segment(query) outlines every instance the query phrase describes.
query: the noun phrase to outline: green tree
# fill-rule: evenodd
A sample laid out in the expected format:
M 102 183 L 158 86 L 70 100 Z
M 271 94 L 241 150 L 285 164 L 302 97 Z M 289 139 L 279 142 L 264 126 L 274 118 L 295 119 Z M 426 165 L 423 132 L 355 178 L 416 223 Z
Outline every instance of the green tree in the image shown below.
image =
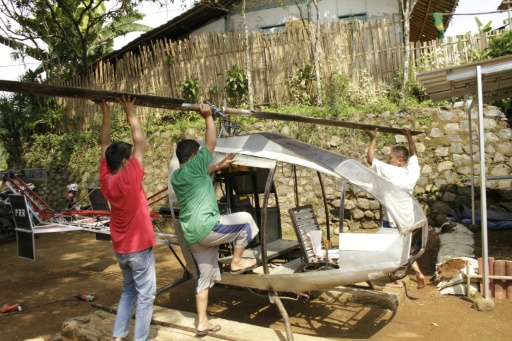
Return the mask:
M 0 42 L 14 49 L 13 59 L 18 59 L 28 56 L 41 61 L 41 66 L 36 70 L 36 74 L 46 72 L 46 77 L 50 82 L 57 81 L 75 74 L 86 71 L 97 59 L 113 51 L 113 44 L 114 38 L 133 32 L 140 31 L 145 32 L 152 28 L 134 22 L 144 18 L 135 8 L 142 0 L 118 0 L 107 9 L 106 0 L 24 0 L 12 1 L 0 0 L 0 9 L 5 17 L 0 19 Z
M 503 34 L 498 36 L 492 37 L 490 41 L 488 46 L 485 51 L 489 57 L 494 58 L 508 55 L 512 55 L 512 31 L 508 31 Z
M 31 140 L 35 135 L 55 132 L 55 127 L 57 122 L 64 114 L 64 109 L 56 103 L 55 99 L 50 97 L 42 97 L 23 94 L 11 94 L 0 97 L 0 140 L 7 156 L 7 160 L 8 168 L 20 168 L 23 166 L 22 157 L 24 148 Z M 20 79 L 22 81 L 33 82 L 37 76 L 30 71 Z

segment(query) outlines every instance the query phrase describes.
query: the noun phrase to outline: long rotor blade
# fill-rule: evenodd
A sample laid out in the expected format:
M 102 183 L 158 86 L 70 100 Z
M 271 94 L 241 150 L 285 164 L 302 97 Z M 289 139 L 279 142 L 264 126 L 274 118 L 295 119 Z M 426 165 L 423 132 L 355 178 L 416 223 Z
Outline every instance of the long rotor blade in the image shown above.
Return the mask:
M 379 132 L 397 134 L 404 134 L 403 129 L 388 127 L 351 122 L 309 117 L 284 114 L 269 112 L 259 112 L 247 110 L 225 108 L 224 114 L 234 115 L 266 119 L 272 119 L 276 120 L 298 122 L 322 125 L 341 127 L 364 130 L 375 130 L 377 127 Z M 418 131 L 411 131 L 412 135 L 422 134 L 424 132 Z
M 136 105 L 149 107 L 171 109 L 177 109 L 184 103 L 183 99 L 158 96 L 137 94 L 124 92 L 120 92 L 72 87 L 60 86 L 26 82 L 20 82 L 4 80 L 0 80 L 0 91 L 4 91 L 28 94 L 30 95 L 43 96 L 64 97 L 78 99 L 88 99 L 94 101 L 99 101 L 104 100 L 117 103 L 117 99 L 126 96 L 136 97 Z
M 102 90 L 60 86 L 44 84 L 4 80 L 0 80 L 0 91 L 4 91 L 22 93 L 33 95 L 63 97 L 79 99 L 88 99 L 94 101 L 106 100 L 108 102 L 117 102 L 117 99 L 123 96 L 130 96 L 136 98 L 135 105 L 150 107 L 177 110 L 182 110 L 199 111 L 199 106 L 195 104 L 188 104 L 182 99 L 159 96 L 148 95 Z M 375 130 L 377 127 L 380 133 L 404 134 L 402 129 L 343 121 L 308 117 L 268 112 L 259 112 L 241 109 L 223 108 L 224 114 L 229 115 L 278 120 L 348 128 L 366 130 Z M 419 131 L 411 131 L 412 135 L 417 135 L 423 133 Z
M 303 123 L 307 123 L 321 125 L 342 127 L 347 128 L 374 131 L 377 127 L 379 132 L 386 133 L 399 134 L 404 135 L 404 129 L 381 126 L 334 120 L 309 117 L 303 116 L 284 114 L 269 112 L 258 112 L 249 110 L 228 108 L 222 108 L 222 112 L 226 115 L 240 116 L 264 119 L 270 119 Z M 199 111 L 198 105 L 192 104 L 183 104 L 181 110 Z M 418 135 L 425 132 L 420 131 L 411 131 L 411 135 Z

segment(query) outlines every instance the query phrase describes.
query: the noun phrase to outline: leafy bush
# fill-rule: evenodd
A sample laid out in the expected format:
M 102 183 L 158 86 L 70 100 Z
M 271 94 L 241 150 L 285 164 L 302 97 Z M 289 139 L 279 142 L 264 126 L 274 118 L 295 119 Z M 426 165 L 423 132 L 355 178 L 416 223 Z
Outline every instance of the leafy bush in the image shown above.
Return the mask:
M 100 147 L 94 135 L 89 132 L 75 132 L 60 135 L 54 134 L 43 134 L 34 136 L 34 142 L 29 152 L 26 156 L 28 163 L 34 166 L 39 166 L 54 170 L 67 169 L 71 164 L 75 165 L 79 162 L 98 162 L 100 151 Z M 95 151 L 96 156 L 93 161 L 85 157 L 84 150 L 88 153 Z
M 226 70 L 227 75 L 226 84 L 224 90 L 226 91 L 229 101 L 229 105 L 235 107 L 239 107 L 247 103 L 248 95 L 248 81 L 246 76 L 242 69 L 234 64 L 231 70 Z
M 408 97 L 405 103 L 405 107 L 409 108 L 429 99 L 423 88 L 413 77 L 414 72 L 410 72 L 409 80 L 408 78 L 407 83 L 407 91 Z M 387 96 L 392 102 L 398 105 L 402 105 L 403 102 L 402 97 L 403 73 L 403 70 L 399 70 L 395 75 L 393 83 L 388 87 Z
M 187 74 L 185 81 L 177 85 L 179 90 L 180 90 L 182 98 L 188 103 L 199 103 L 199 93 L 200 83 L 197 78 L 191 79 Z M 198 120 L 198 116 L 196 113 L 189 111 L 174 111 L 162 118 L 164 121 L 168 121 L 169 123 L 186 122 L 192 122 Z
M 512 54 L 512 31 L 508 31 L 501 35 L 492 37 L 486 50 L 487 55 L 492 58 L 503 56 L 510 55 Z
M 302 67 L 297 66 L 297 71 L 295 75 L 287 78 L 286 81 L 288 86 L 288 90 L 290 94 L 292 102 L 299 104 L 312 105 L 312 83 L 315 78 L 314 74 L 312 72 L 313 69 L 311 65 L 306 65 Z
M 183 83 L 178 84 L 178 89 L 180 90 L 182 98 L 188 103 L 198 103 L 198 100 L 200 84 L 199 80 L 196 78 L 191 80 L 187 74 L 185 81 L 181 82 Z

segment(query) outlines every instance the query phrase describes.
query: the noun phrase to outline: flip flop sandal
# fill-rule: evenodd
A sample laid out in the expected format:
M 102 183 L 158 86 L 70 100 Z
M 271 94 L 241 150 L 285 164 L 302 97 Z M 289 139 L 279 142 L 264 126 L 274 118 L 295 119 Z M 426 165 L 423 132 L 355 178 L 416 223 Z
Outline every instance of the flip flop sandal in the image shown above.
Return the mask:
M 212 328 L 204 330 L 201 331 L 196 329 L 196 335 L 200 337 L 202 337 L 208 335 L 208 333 L 213 333 L 217 332 L 221 330 L 221 326 L 217 324 L 212 327 Z
M 230 271 L 231 274 L 233 275 L 237 275 L 242 274 L 248 271 L 255 269 L 257 266 L 257 264 L 253 264 L 255 265 L 248 267 L 237 270 Z

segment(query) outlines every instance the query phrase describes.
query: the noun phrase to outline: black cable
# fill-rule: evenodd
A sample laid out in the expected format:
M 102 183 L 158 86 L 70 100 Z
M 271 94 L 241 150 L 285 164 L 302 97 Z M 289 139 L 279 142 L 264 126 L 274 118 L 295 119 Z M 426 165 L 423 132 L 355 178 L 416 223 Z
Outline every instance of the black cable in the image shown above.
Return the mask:
M 26 312 L 27 310 L 34 309 L 53 304 L 60 302 L 62 302 L 61 306 L 66 307 L 75 306 L 83 302 L 74 295 L 62 300 L 57 300 L 49 302 L 35 306 L 29 307 L 26 306 L 25 300 L 20 300 L 16 299 L 14 300 L 10 300 L 2 304 L 2 306 L 10 302 L 15 302 L 21 306 L 21 310 L 15 309 L 9 312 L 3 313 L 2 312 L 1 316 L 10 316 L 16 314 L 20 314 Z

